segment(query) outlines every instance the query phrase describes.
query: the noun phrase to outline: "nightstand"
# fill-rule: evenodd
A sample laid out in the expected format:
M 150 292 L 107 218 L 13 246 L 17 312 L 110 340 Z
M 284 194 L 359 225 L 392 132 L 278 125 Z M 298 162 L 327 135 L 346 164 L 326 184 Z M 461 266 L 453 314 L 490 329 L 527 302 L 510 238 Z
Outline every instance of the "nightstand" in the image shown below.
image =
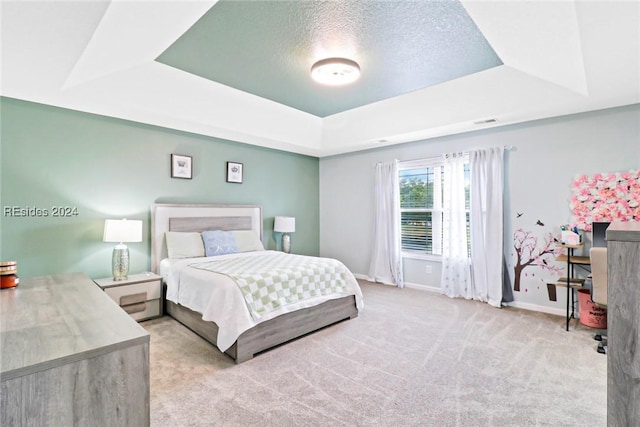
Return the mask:
M 115 281 L 111 278 L 94 279 L 94 282 L 103 289 L 108 296 L 118 304 L 135 320 L 140 321 L 162 316 L 162 280 L 161 276 L 151 273 L 143 273 L 141 274 L 129 275 L 127 279 L 123 280 Z

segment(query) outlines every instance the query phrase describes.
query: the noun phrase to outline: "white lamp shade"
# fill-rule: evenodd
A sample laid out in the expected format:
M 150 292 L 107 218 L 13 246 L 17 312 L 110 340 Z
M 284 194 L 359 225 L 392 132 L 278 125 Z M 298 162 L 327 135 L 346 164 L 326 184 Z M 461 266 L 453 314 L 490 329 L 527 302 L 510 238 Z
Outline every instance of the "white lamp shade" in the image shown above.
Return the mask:
M 275 232 L 290 233 L 295 232 L 295 217 L 275 216 L 274 229 Z
M 103 239 L 104 242 L 117 242 L 121 243 L 128 242 L 142 242 L 142 220 L 129 220 L 125 219 L 119 220 L 114 220 L 106 219 L 105 223 Z

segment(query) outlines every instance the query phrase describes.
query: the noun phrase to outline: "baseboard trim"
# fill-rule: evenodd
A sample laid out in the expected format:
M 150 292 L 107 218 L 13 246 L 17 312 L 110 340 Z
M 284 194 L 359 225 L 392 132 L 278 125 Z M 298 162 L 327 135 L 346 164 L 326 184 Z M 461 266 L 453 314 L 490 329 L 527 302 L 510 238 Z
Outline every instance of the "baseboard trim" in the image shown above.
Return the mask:
M 439 287 L 436 287 L 407 282 L 404 282 L 405 287 L 419 290 L 431 292 L 441 294 L 441 291 Z M 354 278 L 364 280 L 376 283 L 380 283 L 391 286 L 395 286 L 394 284 L 382 282 L 375 282 L 369 277 L 365 275 L 361 274 L 354 274 Z
M 539 305 L 515 301 L 508 303 L 502 303 L 506 306 L 509 307 L 519 308 L 531 311 L 542 312 L 544 313 L 566 317 L 566 309 L 558 309 L 550 307 L 543 306 Z
M 411 283 L 405 282 L 405 287 L 419 290 L 438 294 L 442 294 L 442 290 L 438 287 L 431 286 L 413 283 Z
M 543 306 L 529 303 L 515 301 L 508 303 L 503 303 L 504 306 L 518 308 L 526 310 L 545 313 L 565 317 L 566 315 L 566 309 L 561 309 Z M 442 294 L 441 289 L 437 287 L 413 283 L 405 282 L 405 287 L 433 293 Z M 353 274 L 358 279 L 372 281 L 368 276 L 360 274 Z M 383 283 L 386 285 L 395 286 L 395 285 L 388 283 Z

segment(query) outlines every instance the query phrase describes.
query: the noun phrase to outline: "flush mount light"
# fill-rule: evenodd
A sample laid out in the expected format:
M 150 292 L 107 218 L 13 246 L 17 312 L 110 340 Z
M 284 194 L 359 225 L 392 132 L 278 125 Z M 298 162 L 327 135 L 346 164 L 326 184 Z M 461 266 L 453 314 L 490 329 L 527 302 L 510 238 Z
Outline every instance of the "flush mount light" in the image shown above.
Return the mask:
M 335 86 L 348 84 L 357 80 L 360 76 L 360 67 L 356 62 L 345 58 L 328 58 L 319 61 L 314 64 L 311 69 L 311 77 L 317 82 L 322 84 Z

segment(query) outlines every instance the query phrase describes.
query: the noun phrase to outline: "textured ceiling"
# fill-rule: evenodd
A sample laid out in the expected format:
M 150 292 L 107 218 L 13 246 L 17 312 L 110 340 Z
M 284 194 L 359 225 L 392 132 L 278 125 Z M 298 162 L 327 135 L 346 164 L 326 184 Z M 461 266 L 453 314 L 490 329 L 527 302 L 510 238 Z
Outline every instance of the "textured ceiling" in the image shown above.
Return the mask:
M 237 89 L 322 117 L 410 92 L 501 65 L 500 60 L 459 1 L 375 1 L 371 0 L 329 1 L 223 1 L 217 3 L 181 37 L 159 56 L 157 61 Z M 329 57 L 345 57 L 359 62 L 362 72 L 361 79 L 353 84 L 341 87 L 322 86 L 311 80 L 309 71 L 314 62 Z
M 393 69 L 390 57 L 403 52 L 397 69 L 407 73 L 425 65 L 428 56 L 413 54 L 428 45 L 467 47 L 458 43 L 464 33 L 443 31 L 452 22 L 471 20 L 503 64 L 448 80 L 451 75 L 436 77 L 442 82 L 414 90 L 397 85 L 425 85 L 404 74 L 379 73 L 373 86 L 364 87 L 365 77 L 355 98 L 371 99 L 370 91 L 382 100 L 321 117 L 284 104 L 288 99 L 311 98 L 288 77 L 270 85 L 284 90 L 283 101 L 274 102 L 275 95 L 258 96 L 158 61 L 169 48 L 199 26 L 202 17 L 215 17 L 216 7 L 226 7 L 215 0 L 0 1 L 0 95 L 195 133 L 260 146 L 320 157 L 588 111 L 640 103 L 640 1 L 595 0 L 587 1 L 491 1 L 461 0 L 460 4 L 435 1 L 390 1 L 386 4 L 352 1 L 324 3 L 304 0 L 288 9 L 260 20 L 258 7 L 272 7 L 271 2 L 238 2 L 232 6 L 250 9 L 220 23 L 230 29 L 210 44 L 218 49 L 225 49 L 226 61 L 215 55 L 204 62 L 221 61 L 227 75 L 267 72 L 267 65 L 244 65 L 244 49 L 271 56 L 280 51 L 279 64 L 287 66 L 282 75 L 302 74 L 306 78 L 312 60 L 325 56 L 335 46 L 346 48 L 361 62 L 364 74 Z M 443 8 L 454 12 L 453 16 L 437 20 L 435 30 L 429 17 L 415 12 L 400 20 L 395 9 L 410 6 L 417 9 Z M 476 49 L 453 58 L 445 57 L 427 74 L 431 76 L 445 68 L 458 68 Z M 279 39 L 289 47 L 288 52 L 272 44 Z M 303 9 L 318 6 L 314 14 Z M 387 9 L 378 12 L 374 5 Z

